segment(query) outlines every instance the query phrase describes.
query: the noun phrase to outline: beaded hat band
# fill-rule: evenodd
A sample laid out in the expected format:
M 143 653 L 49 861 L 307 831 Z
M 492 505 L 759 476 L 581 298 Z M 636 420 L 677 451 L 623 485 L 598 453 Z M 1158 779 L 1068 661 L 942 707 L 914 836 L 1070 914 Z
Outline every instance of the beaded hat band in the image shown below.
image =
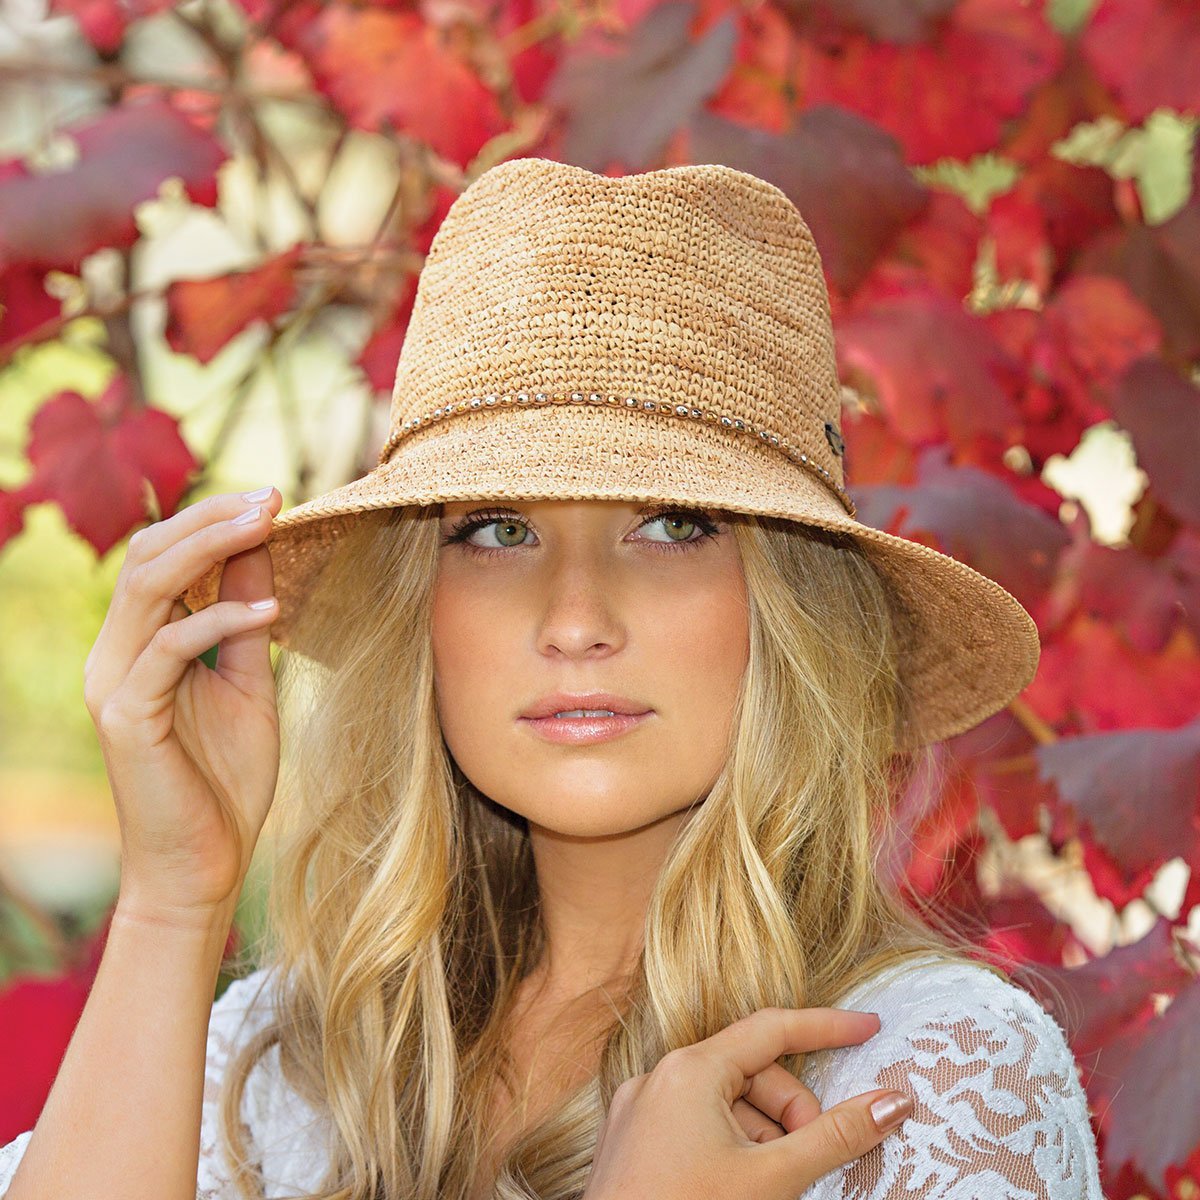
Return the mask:
M 501 163 L 482 174 L 455 200 L 438 229 L 421 272 L 393 389 L 388 437 L 369 473 L 280 514 L 267 537 L 280 607 L 271 638 L 288 647 L 293 624 L 336 540 L 357 514 L 370 509 L 451 501 L 562 498 L 656 501 L 784 518 L 856 537 L 884 582 L 897 616 L 901 664 L 913 702 L 896 744 L 907 749 L 958 733 L 997 711 L 1031 681 L 1040 651 L 1036 627 L 1021 605 L 998 584 L 946 554 L 860 523 L 844 479 L 841 399 L 829 302 L 817 248 L 801 215 L 780 189 L 750 174 L 716 164 L 679 166 L 616 178 L 537 157 Z M 180 595 L 193 612 L 219 599 L 220 562 Z

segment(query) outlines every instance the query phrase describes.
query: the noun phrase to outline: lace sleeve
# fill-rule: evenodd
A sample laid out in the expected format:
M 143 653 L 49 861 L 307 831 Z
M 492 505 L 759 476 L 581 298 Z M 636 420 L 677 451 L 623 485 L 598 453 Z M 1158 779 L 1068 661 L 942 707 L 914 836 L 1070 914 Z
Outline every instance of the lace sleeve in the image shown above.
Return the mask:
M 218 1105 L 220 1084 L 228 1061 L 237 1048 L 270 1018 L 263 988 L 268 974 L 265 967 L 240 980 L 233 981 L 212 1007 L 208 1031 L 196 1200 L 235 1200 L 235 1193 L 230 1181 L 232 1173 L 219 1145 L 218 1132 Z M 264 1093 L 267 1082 L 260 1065 L 251 1072 L 242 1104 L 242 1118 L 248 1128 L 250 1148 L 256 1153 L 255 1131 L 263 1122 Z M 6 1195 L 34 1131 L 30 1130 L 22 1133 L 0 1149 L 0 1200 Z
M 196 1200 L 236 1200 L 236 1190 L 231 1182 L 233 1173 L 220 1141 L 219 1120 L 220 1090 L 226 1068 L 240 1047 L 269 1022 L 271 1015 L 268 987 L 269 973 L 265 967 L 231 983 L 213 1006 L 209 1023 L 202 1111 Z M 261 1061 L 251 1070 L 242 1099 L 241 1116 L 245 1129 L 248 1151 L 261 1169 L 261 1151 L 256 1140 L 256 1131 L 263 1125 L 265 1101 L 263 1065 Z
M 825 1108 L 879 1086 L 907 1091 L 916 1101 L 907 1121 L 864 1156 L 824 1176 L 803 1194 L 808 1200 L 1103 1200 L 1095 1141 L 1086 1100 L 1063 1030 L 1030 994 L 977 966 L 940 964 L 921 977 L 910 975 L 880 993 L 859 992 L 838 1006 L 881 1012 L 882 1030 L 864 1044 L 818 1052 L 806 1061 L 806 1079 Z
M 0 1148 L 0 1197 L 4 1197 L 7 1193 L 17 1168 L 32 1135 L 32 1129 L 21 1133 L 7 1144 Z

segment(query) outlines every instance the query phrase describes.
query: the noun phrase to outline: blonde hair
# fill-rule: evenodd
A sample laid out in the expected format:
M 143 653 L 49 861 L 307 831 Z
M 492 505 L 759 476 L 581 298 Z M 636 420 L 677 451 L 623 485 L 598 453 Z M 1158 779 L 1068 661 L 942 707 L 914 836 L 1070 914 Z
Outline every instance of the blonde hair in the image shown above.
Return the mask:
M 497 1077 L 510 1071 L 503 1031 L 519 983 L 538 962 L 545 939 L 525 819 L 483 797 L 458 770 L 441 736 L 434 703 L 429 610 L 439 548 L 437 505 L 373 510 L 348 524 L 296 629 L 293 645 L 320 646 L 322 662 L 283 648 L 276 665 L 285 754 L 271 823 L 277 828 L 265 934 L 234 967 L 275 964 L 287 983 L 272 1025 L 238 1052 L 223 1085 L 219 1120 L 235 1163 L 248 1158 L 239 1115 L 246 1078 L 259 1057 L 278 1043 L 284 1079 L 335 1127 L 335 1149 L 320 1200 L 466 1200 L 487 1138 L 484 1101 Z M 895 619 L 885 586 L 853 539 L 773 518 L 728 514 L 740 549 L 750 601 L 750 649 L 724 769 L 671 848 L 649 904 L 639 966 L 599 1027 L 599 1071 L 511 1146 L 492 1195 L 560 1200 L 581 1196 L 609 1101 L 622 1080 L 651 1070 L 667 1051 L 702 1040 L 757 1008 L 826 1006 L 878 970 L 927 953 L 1008 973 L 981 958 L 975 942 L 914 893 L 907 902 L 879 875 L 896 796 L 930 766 L 929 753 L 895 754 L 892 735 L 905 692 L 895 670 Z M 262 1181 L 250 1165 L 237 1176 L 241 1196 L 262 1197 Z M 798 1076 L 806 1056 L 794 1053 L 780 1062 Z

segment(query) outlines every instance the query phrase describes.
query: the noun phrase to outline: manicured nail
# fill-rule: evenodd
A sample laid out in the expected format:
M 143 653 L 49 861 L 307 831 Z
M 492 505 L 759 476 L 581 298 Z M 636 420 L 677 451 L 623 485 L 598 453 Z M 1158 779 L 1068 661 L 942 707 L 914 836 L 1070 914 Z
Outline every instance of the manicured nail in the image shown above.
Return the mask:
M 255 610 L 266 610 L 272 608 L 275 603 L 275 599 L 272 597 L 251 602 L 246 602 L 248 608 Z
M 241 496 L 243 500 L 251 503 L 264 501 L 269 498 L 273 490 L 273 486 L 268 486 L 253 492 L 245 493 Z
M 261 506 L 257 506 L 246 511 L 231 520 L 232 524 L 242 525 L 251 523 L 258 519 L 262 511 Z
M 881 1131 L 887 1130 L 897 1125 L 912 1112 L 912 1099 L 907 1095 L 896 1093 L 878 1099 L 870 1105 L 871 1116 Z

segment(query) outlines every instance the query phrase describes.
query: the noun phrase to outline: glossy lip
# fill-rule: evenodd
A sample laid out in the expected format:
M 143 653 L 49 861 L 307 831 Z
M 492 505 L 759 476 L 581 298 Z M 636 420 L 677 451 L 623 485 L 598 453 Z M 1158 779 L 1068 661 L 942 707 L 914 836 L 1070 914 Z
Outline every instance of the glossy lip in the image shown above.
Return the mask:
M 653 715 L 652 711 L 635 714 L 620 714 L 610 717 L 557 718 L 553 716 L 532 718 L 522 717 L 518 719 L 520 724 L 527 726 L 538 736 L 549 742 L 564 744 L 589 744 L 605 741 L 620 736 L 643 723 Z M 577 708 L 600 708 L 606 706 L 599 704 L 576 704 Z
M 520 714 L 521 719 L 551 717 L 557 712 L 581 709 L 610 710 L 618 714 L 643 715 L 652 710 L 640 703 L 612 693 L 600 692 L 573 694 L 556 692 L 542 697 Z M 594 718 L 578 718 L 578 720 L 590 720 Z

